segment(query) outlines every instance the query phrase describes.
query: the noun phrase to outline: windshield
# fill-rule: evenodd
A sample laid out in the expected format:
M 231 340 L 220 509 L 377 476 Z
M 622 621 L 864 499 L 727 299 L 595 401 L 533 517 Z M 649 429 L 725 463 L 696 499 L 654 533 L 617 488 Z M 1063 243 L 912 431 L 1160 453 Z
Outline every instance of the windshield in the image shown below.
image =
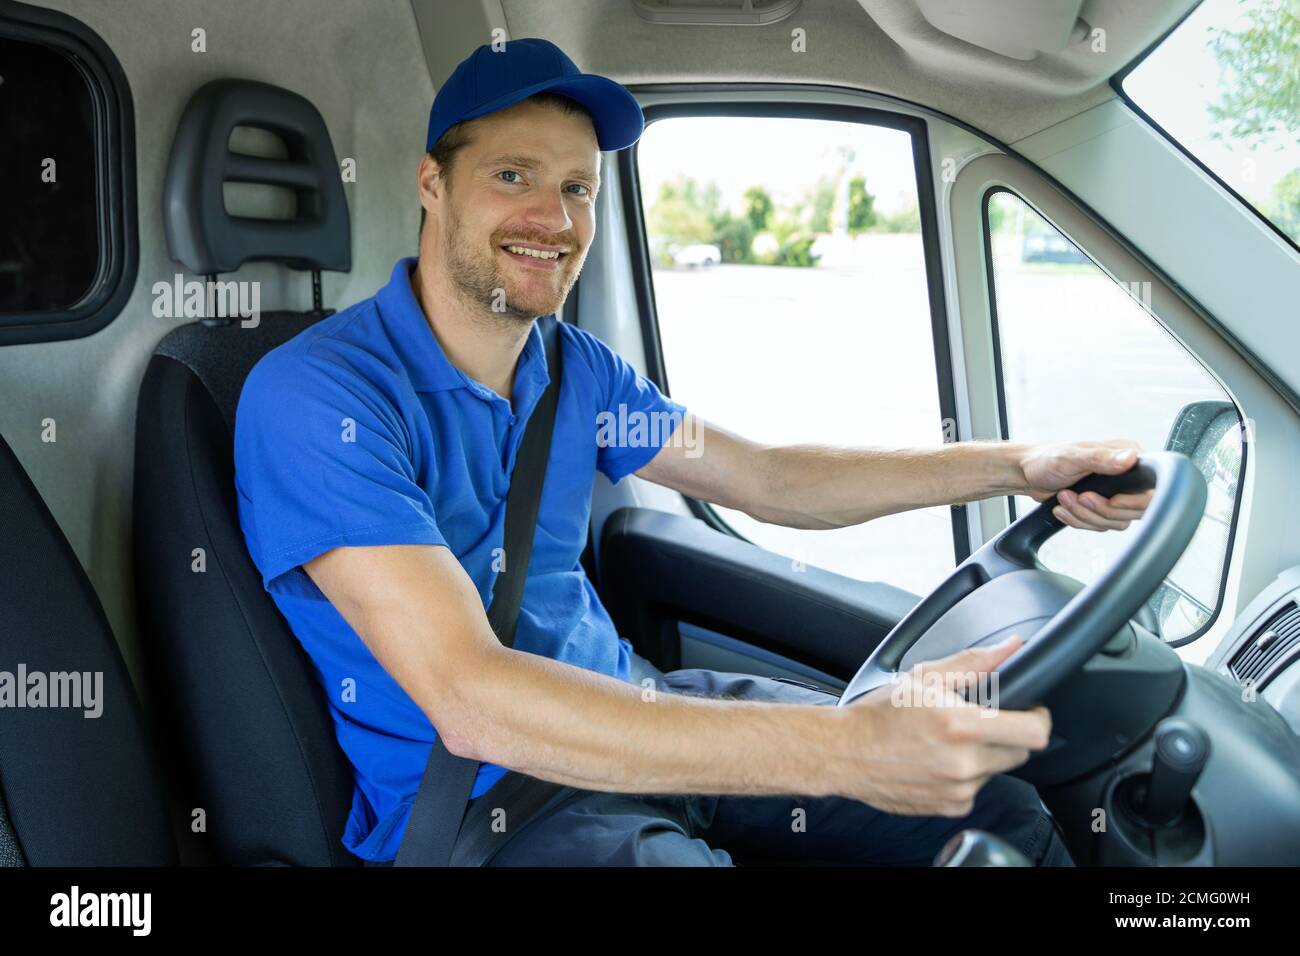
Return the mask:
M 1300 243 L 1300 0 L 1206 0 L 1120 82 L 1123 93 L 1172 139 L 1294 243 Z

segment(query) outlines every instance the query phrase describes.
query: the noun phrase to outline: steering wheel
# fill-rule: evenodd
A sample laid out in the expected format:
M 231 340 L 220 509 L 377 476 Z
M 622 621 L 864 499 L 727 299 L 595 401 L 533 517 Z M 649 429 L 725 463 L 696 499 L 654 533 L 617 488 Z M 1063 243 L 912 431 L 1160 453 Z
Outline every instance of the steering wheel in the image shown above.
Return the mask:
M 1111 566 L 1091 584 L 1078 591 L 1078 583 L 1046 570 L 1036 556 L 1045 542 L 1065 525 L 1051 513 L 1058 500 L 1054 496 L 1015 522 L 973 554 L 902 619 L 874 650 L 843 692 L 840 707 L 890 682 L 919 662 L 943 657 L 969 647 L 995 643 L 1015 632 L 1027 642 L 997 668 L 997 706 L 1006 709 L 1025 709 L 1043 703 L 1049 694 L 1105 647 L 1130 621 L 1173 568 L 1198 528 L 1206 504 L 1206 482 L 1188 457 L 1167 451 L 1140 456 L 1135 466 L 1120 475 L 1086 477 L 1071 489 L 1077 493 L 1094 490 L 1103 496 L 1156 489 L 1134 535 Z

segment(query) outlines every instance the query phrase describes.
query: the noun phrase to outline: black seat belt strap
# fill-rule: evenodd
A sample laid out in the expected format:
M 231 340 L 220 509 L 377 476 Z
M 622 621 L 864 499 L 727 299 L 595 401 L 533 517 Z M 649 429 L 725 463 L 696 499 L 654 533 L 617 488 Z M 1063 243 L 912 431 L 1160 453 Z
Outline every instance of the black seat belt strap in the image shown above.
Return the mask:
M 558 321 L 553 315 L 538 319 L 550 381 L 529 418 L 512 473 L 504 522 L 504 566 L 497 576 L 487 617 L 497 638 L 508 648 L 513 645 L 537 520 L 559 396 L 562 367 Z M 395 861 L 395 866 L 449 866 L 479 767 L 478 762 L 451 754 L 439 734 L 434 742 Z

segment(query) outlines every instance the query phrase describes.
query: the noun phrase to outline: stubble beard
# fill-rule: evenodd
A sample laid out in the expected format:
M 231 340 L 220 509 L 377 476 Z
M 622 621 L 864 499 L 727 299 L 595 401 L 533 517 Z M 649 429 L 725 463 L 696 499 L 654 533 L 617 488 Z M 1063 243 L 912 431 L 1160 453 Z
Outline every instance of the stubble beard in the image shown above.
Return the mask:
M 558 312 L 568 295 L 580 271 L 581 260 L 569 266 L 556 293 L 531 296 L 513 295 L 495 259 L 496 251 L 507 238 L 521 238 L 517 234 L 493 236 L 487 252 L 479 254 L 466 236 L 461 219 L 453 208 L 449 211 L 448 226 L 443 238 L 443 253 L 448 275 L 457 294 L 489 320 L 513 325 L 531 322 L 538 317 Z

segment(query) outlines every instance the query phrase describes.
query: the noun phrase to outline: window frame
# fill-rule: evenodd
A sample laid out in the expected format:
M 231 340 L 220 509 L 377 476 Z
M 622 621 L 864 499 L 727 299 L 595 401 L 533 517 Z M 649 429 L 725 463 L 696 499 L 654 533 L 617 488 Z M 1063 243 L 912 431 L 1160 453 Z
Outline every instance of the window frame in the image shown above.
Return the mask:
M 1156 40 L 1147 47 L 1136 57 L 1110 78 L 1110 86 L 1132 112 L 1228 194 L 1243 209 L 1255 217 L 1296 252 L 1300 252 L 1300 244 L 1290 236 L 1176 138 L 1140 106 L 1123 87 L 1124 81 L 1199 9 L 1201 5 L 1199 1 L 1193 6 Z
M 1000 428 L 1003 440 L 1009 440 L 1009 427 L 1003 370 L 1000 322 L 998 313 L 996 273 L 992 255 L 991 227 L 989 212 L 992 200 L 997 194 L 1006 193 L 1022 203 L 1047 223 L 1069 242 L 1110 281 L 1115 281 L 1112 275 L 1093 255 L 1071 236 L 1051 217 L 1015 189 L 1004 184 L 995 184 L 984 191 L 980 198 L 980 213 L 991 338 Z M 1213 628 L 1225 605 L 1244 488 L 1241 480 L 1246 474 L 1250 444 L 1240 406 L 1232 396 L 1225 391 L 1225 398 L 1233 405 L 1242 437 L 1238 489 L 1234 498 L 1215 603 L 1208 617 L 1200 628 L 1186 636 L 1173 641 L 1162 640 L 1168 647 L 1177 648 L 1190 644 Z M 1014 496 L 1006 496 L 1011 523 L 1017 519 Z M 1174 338 L 1175 344 L 1183 348 L 1191 359 L 1204 368 L 1206 363 Z M 1153 312 L 1150 319 L 1165 328 Z M 1182 588 L 1172 584 L 1181 593 L 1185 593 Z
M 0 313 L 0 346 L 64 340 L 87 336 L 102 329 L 121 313 L 133 290 L 139 266 L 134 111 L 129 83 L 119 61 L 102 38 L 84 23 L 64 13 L 15 2 L 0 7 L 0 36 L 45 47 L 67 58 L 79 71 L 87 84 L 94 113 L 94 129 L 99 259 L 90 289 L 80 300 L 64 310 Z
M 646 129 L 659 120 L 683 117 L 754 117 L 833 120 L 887 128 L 907 133 L 911 140 L 931 324 L 931 334 L 936 367 L 941 429 L 943 420 L 959 421 L 939 225 L 926 120 L 873 107 L 844 104 L 700 99 L 684 102 L 654 104 L 644 108 Z M 621 197 L 648 376 L 665 395 L 671 395 L 661 344 L 652 270 L 640 185 L 639 142 L 617 154 Z M 972 554 L 967 510 L 969 503 L 950 506 L 953 543 L 954 568 Z M 733 528 L 709 503 L 683 495 L 691 513 L 719 531 L 745 541 L 750 540 Z

